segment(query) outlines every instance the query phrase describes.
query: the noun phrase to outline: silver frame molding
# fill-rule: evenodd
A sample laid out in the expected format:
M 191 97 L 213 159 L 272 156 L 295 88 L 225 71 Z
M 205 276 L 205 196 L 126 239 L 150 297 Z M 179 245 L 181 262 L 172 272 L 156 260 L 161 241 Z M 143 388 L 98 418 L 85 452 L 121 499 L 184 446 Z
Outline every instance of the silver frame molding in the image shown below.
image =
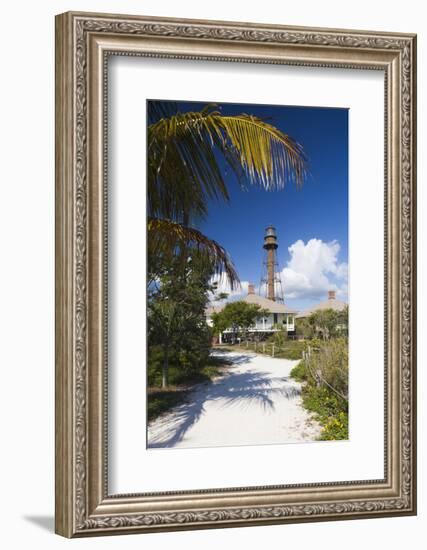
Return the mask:
M 416 185 L 416 36 L 409 34 L 323 29 L 69 12 L 56 17 L 56 511 L 56 533 L 67 537 L 300 522 L 405 515 L 416 514 Z M 310 484 L 122 495 L 109 495 L 107 486 L 106 315 L 106 142 L 107 60 L 109 55 L 131 55 L 220 61 L 381 70 L 385 76 L 385 219 L 386 343 L 385 386 L 385 479 L 358 482 Z

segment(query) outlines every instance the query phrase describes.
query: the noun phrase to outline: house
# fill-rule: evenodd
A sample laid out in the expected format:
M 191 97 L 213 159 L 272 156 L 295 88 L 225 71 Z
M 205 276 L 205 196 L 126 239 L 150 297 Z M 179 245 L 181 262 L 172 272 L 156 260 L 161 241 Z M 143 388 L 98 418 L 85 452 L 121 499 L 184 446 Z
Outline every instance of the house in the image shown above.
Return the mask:
M 297 314 L 296 319 L 304 318 L 308 317 L 315 312 L 321 310 L 331 309 L 337 311 L 343 311 L 348 305 L 346 302 L 336 299 L 336 290 L 328 290 L 328 299 L 320 302 L 317 304 L 304 311 Z
M 248 289 L 248 294 L 241 300 L 248 303 L 259 305 L 261 309 L 267 310 L 268 314 L 258 319 L 254 325 L 248 329 L 249 337 L 254 339 L 261 340 L 265 338 L 269 335 L 280 330 L 277 326 L 282 326 L 287 330 L 288 334 L 294 334 L 295 328 L 295 321 L 296 311 L 289 308 L 282 303 L 270 299 L 259 295 L 255 293 L 255 288 L 253 284 L 249 284 Z M 223 309 L 224 305 L 211 306 L 206 309 L 206 318 L 208 325 L 212 326 L 212 321 L 211 317 L 213 312 L 219 312 Z M 219 342 L 227 341 L 232 335 L 232 329 L 227 329 L 220 335 Z

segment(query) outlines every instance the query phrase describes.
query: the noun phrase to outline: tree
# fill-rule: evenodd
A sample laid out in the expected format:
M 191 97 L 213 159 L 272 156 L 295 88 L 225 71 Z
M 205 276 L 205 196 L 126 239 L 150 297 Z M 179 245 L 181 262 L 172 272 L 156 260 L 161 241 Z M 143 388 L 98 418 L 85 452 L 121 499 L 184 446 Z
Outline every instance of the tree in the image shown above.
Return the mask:
M 316 332 L 320 332 L 324 340 L 327 340 L 334 331 L 337 323 L 336 311 L 330 308 L 331 309 L 317 310 L 311 314 L 309 320 L 311 324 L 315 327 Z
M 212 315 L 213 326 L 216 334 L 218 334 L 228 329 L 232 330 L 234 340 L 237 338 L 238 334 L 243 334 L 244 338 L 246 336 L 249 328 L 255 323 L 257 319 L 268 314 L 268 312 L 256 304 L 250 304 L 243 301 L 229 302 L 220 312 L 214 313 Z
M 271 338 L 271 341 L 276 345 L 280 347 L 283 346 L 288 339 L 288 332 L 283 323 L 279 323 L 273 326 L 273 328 L 277 329 L 277 332 L 274 332 Z
M 330 308 L 316 311 L 310 316 L 309 321 L 315 328 L 315 330 L 321 333 L 324 340 L 327 340 L 333 337 L 346 334 L 348 329 L 348 306 L 343 311 L 337 311 Z
M 202 365 L 208 359 L 211 335 L 205 320 L 205 309 L 209 294 L 212 290 L 210 279 L 212 268 L 204 255 L 194 254 L 188 257 L 184 269 L 180 263 L 179 270 L 173 262 L 169 268 L 164 270 L 156 285 L 151 287 L 148 297 L 148 329 L 149 351 L 160 345 L 162 353 L 162 387 L 168 386 L 170 360 L 172 353 L 176 356 L 181 367 L 188 368 Z
M 213 198 L 228 200 L 229 194 L 221 168 L 225 163 L 237 177 L 243 187 L 248 181 L 269 190 L 282 188 L 287 181 L 293 181 L 298 186 L 302 184 L 306 175 L 306 159 L 301 145 L 272 125 L 256 117 L 246 114 L 231 116 L 224 115 L 211 104 L 199 112 L 179 113 L 164 102 L 149 102 L 147 187 L 148 209 L 148 224 L 149 284 L 158 277 L 159 263 L 169 263 L 179 250 L 193 250 L 204 251 L 209 257 L 216 272 L 226 273 L 232 286 L 238 281 L 237 273 L 227 253 L 220 244 L 207 237 L 191 225 L 195 219 L 203 218 L 207 213 L 207 202 Z
M 297 336 L 301 336 L 305 339 L 309 339 L 313 338 L 315 334 L 315 330 L 314 321 L 310 323 L 310 318 L 304 318 L 297 318 L 295 326 Z
M 347 304 L 343 310 L 338 312 L 337 317 L 337 325 L 336 329 L 337 333 L 341 336 L 348 336 L 349 316 L 349 309 Z
M 329 388 L 332 387 L 343 399 L 348 399 L 348 339 L 344 337 L 338 337 L 326 342 L 321 342 L 317 350 L 309 358 L 311 371 L 318 374 L 320 385 L 325 385 Z

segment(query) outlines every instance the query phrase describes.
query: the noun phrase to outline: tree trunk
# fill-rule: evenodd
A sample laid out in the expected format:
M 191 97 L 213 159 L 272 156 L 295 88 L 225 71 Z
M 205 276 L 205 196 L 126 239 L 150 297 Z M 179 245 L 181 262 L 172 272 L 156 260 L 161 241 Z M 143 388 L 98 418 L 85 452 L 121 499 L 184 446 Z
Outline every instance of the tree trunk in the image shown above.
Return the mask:
M 169 358 L 169 348 L 165 346 L 164 353 L 164 357 L 162 371 L 162 388 L 166 388 L 167 387 L 169 382 L 168 379 L 168 370 L 169 364 L 168 366 Z

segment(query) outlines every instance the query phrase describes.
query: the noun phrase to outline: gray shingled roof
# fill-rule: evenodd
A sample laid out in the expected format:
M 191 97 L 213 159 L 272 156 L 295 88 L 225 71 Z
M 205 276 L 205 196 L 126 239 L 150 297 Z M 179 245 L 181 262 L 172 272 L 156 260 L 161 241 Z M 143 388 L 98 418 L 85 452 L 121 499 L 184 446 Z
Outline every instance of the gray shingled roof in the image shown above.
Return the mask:
M 261 308 L 266 309 L 271 313 L 296 313 L 296 311 L 291 309 L 285 305 L 279 302 L 274 301 L 256 294 L 249 294 L 242 299 L 246 302 L 259 305 Z
M 224 306 L 223 305 L 219 305 L 213 306 L 209 305 L 205 310 L 206 315 L 212 315 L 212 313 L 218 313 L 222 310 Z
M 249 303 L 259 305 L 263 309 L 267 310 L 271 313 L 296 313 L 296 311 L 289 308 L 283 304 L 255 294 L 249 294 L 244 297 L 240 300 Z M 221 305 L 209 306 L 206 310 L 206 314 L 210 315 L 214 312 L 218 312 L 222 310 L 225 305 Z
M 295 318 L 302 318 L 310 316 L 313 313 L 318 310 L 332 309 L 336 311 L 342 311 L 348 304 L 340 300 L 334 298 L 330 298 L 323 301 L 300 313 Z

